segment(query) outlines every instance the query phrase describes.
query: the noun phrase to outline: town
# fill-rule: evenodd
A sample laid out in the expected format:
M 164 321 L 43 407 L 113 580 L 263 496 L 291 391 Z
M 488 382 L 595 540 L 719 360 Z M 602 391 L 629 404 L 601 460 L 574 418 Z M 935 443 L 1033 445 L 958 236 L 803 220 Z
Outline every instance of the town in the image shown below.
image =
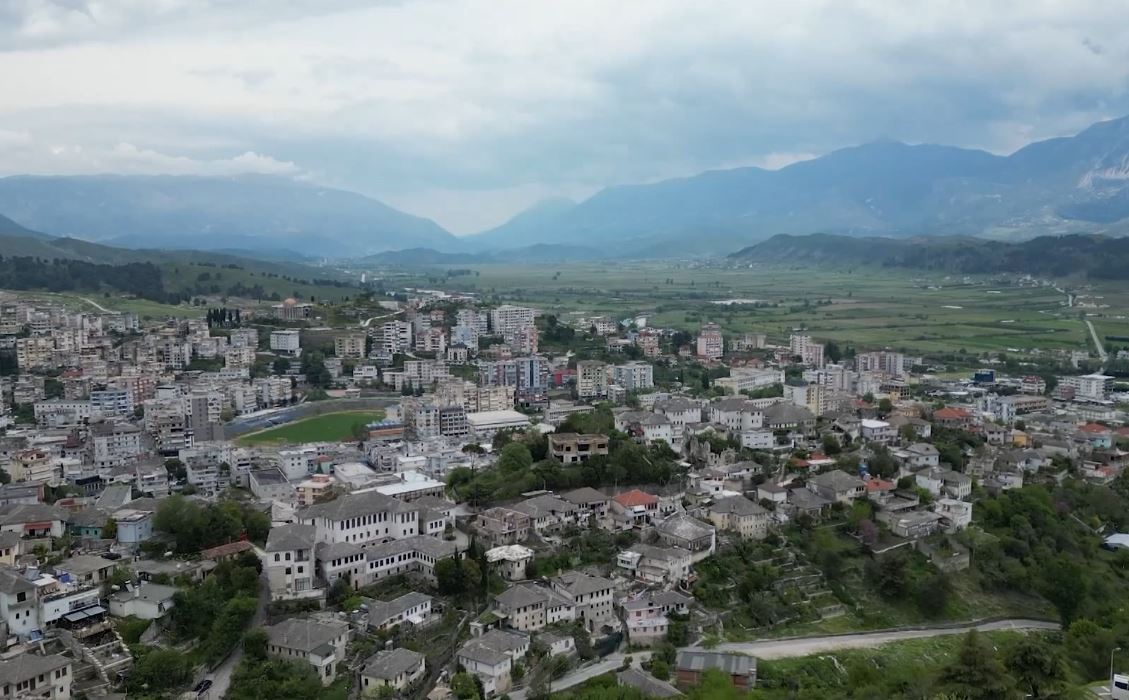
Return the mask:
M 450 290 L 364 290 L 343 301 L 288 300 L 203 307 L 195 318 L 152 318 L 10 294 L 0 305 L 0 698 L 227 697 L 582 698 L 617 685 L 625 697 L 853 697 L 846 683 L 871 684 L 877 698 L 913 682 L 914 667 L 851 665 L 849 674 L 793 658 L 838 649 L 835 634 L 916 628 L 905 638 L 963 644 L 941 677 L 1009 678 L 1033 693 L 1022 664 L 1038 653 L 1052 658 L 1042 689 L 1100 681 L 1129 660 L 1113 656 L 1129 622 L 1117 599 L 1129 590 L 1129 484 L 1122 475 L 1129 457 L 1128 386 L 1103 369 L 1125 355 L 1071 346 L 1041 353 L 1037 363 L 985 352 L 954 373 L 936 357 L 831 341 L 813 331 L 729 333 L 708 319 L 688 330 L 651 326 L 647 318 L 555 313 Z M 1019 651 L 997 659 L 977 631 L 1006 634 Z

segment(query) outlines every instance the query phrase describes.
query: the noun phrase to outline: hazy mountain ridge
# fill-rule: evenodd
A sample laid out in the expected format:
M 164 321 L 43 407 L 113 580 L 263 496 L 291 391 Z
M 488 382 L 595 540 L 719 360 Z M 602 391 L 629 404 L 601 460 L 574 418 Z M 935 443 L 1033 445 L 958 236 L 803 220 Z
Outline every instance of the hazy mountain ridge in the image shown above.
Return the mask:
M 602 242 L 613 247 L 626 238 L 639 241 L 705 234 L 728 239 L 734 245 L 778 234 L 840 233 L 855 235 L 966 235 L 1004 238 L 1082 232 L 1129 234 L 1129 117 L 1095 124 L 1076 135 L 1033 143 L 1006 157 L 972 149 L 881 141 L 842 149 L 774 171 L 751 167 L 717 171 L 650 184 L 606 188 L 571 208 L 540 218 L 536 211 L 523 212 L 506 224 L 470 238 L 478 245 L 504 247 L 519 238 L 524 246 L 538 242 Z
M 995 241 L 956 236 L 901 238 L 857 237 L 826 234 L 799 236 L 781 234 L 732 254 L 729 258 L 736 263 L 787 265 L 881 266 L 969 274 L 1017 273 L 1056 277 L 1086 277 L 1098 279 L 1129 279 L 1129 239 L 1094 235 L 1043 236 L 1019 242 Z
M 210 177 L 186 176 L 106 176 L 42 177 L 15 176 L 0 179 L 0 211 L 21 225 L 53 236 L 65 236 L 135 248 L 170 248 L 272 250 L 289 249 L 304 255 L 321 256 L 365 254 L 422 245 L 457 250 L 460 240 L 430 220 L 406 214 L 360 194 L 299 182 L 288 178 L 265 176 Z

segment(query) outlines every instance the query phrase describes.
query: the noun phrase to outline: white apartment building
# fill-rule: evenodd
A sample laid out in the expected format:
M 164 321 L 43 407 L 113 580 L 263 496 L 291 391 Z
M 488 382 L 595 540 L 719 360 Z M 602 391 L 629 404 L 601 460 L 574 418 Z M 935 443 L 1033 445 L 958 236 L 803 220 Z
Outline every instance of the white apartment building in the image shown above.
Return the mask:
M 632 362 L 613 367 L 613 381 L 628 391 L 634 391 L 654 388 L 653 369 L 652 364 L 641 362 Z
M 107 472 L 117 467 L 133 463 L 143 454 L 142 435 L 139 427 L 126 423 L 114 423 L 102 422 L 93 424 L 90 428 L 91 440 L 92 462 L 98 472 Z
M 577 398 L 588 400 L 602 398 L 607 396 L 608 381 L 607 366 L 603 362 L 591 360 L 578 361 L 576 369 Z
M 356 333 L 352 334 L 341 335 L 334 338 L 334 353 L 338 358 L 347 359 L 362 359 L 365 355 L 366 336 L 363 334 Z
M 732 393 L 739 393 L 743 391 L 753 391 L 784 382 L 784 371 L 775 369 L 763 369 L 743 367 L 731 369 L 730 376 L 714 380 L 714 385 L 723 388 Z
M 534 309 L 530 308 L 511 305 L 502 305 L 489 311 L 490 327 L 490 332 L 495 335 L 505 336 L 528 326 L 533 326 L 536 315 Z
M 707 360 L 720 360 L 724 354 L 724 340 L 720 328 L 717 324 L 708 323 L 703 325 L 697 338 L 696 343 L 696 354 L 699 358 Z
M 297 330 L 289 329 L 272 331 L 269 340 L 269 346 L 272 352 L 294 356 L 300 354 L 300 332 Z

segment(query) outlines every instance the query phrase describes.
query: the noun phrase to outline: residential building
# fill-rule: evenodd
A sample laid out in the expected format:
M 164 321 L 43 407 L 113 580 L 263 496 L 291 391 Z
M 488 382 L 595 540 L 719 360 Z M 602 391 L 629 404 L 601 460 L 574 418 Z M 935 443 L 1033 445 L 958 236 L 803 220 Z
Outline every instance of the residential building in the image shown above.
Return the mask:
M 617 365 L 612 368 L 612 378 L 615 383 L 628 391 L 648 390 L 654 387 L 653 368 L 651 364 L 643 362 L 630 362 L 622 365 Z
M 59 654 L 48 655 L 28 651 L 18 654 L 0 664 L 0 698 L 19 700 L 26 698 L 50 700 L 71 700 L 73 688 L 73 668 L 71 659 Z
M 606 397 L 608 389 L 607 365 L 603 362 L 591 360 L 577 362 L 577 373 L 576 377 L 577 387 L 577 396 L 582 400 L 592 400 Z
M 282 355 L 295 356 L 299 355 L 301 351 L 300 344 L 300 331 L 291 329 L 271 331 L 269 341 L 269 346 L 271 351 Z
M 485 556 L 493 571 L 497 572 L 503 579 L 510 581 L 518 581 L 526 578 L 526 569 L 533 559 L 534 555 L 533 550 L 521 545 L 511 544 L 492 548 L 486 551 Z
M 366 355 L 366 335 L 362 333 L 353 333 L 349 334 L 336 336 L 334 339 L 334 355 L 343 359 L 363 359 Z
M 807 485 L 810 491 L 829 501 L 844 503 L 849 505 L 856 499 L 864 496 L 866 491 L 864 481 L 841 470 L 833 470 L 812 477 L 808 480 Z
M 551 588 L 528 583 L 519 583 L 513 585 L 495 598 L 496 613 L 504 617 L 507 625 L 514 629 L 527 632 L 535 632 L 549 625 L 564 621 L 570 621 L 576 618 L 576 606 L 572 600 Z
M 289 661 L 304 661 L 313 667 L 323 685 L 329 685 L 336 679 L 339 665 L 345 662 L 347 644 L 351 637 L 350 626 L 344 622 L 291 618 L 265 628 L 268 638 L 267 652 L 269 656 Z M 342 667 L 342 671 L 347 672 L 347 667 Z
M 548 435 L 549 455 L 563 464 L 572 464 L 584 462 L 594 456 L 607 456 L 609 452 L 609 440 L 606 435 L 598 434 L 554 433 Z
M 762 539 L 767 535 L 771 516 L 765 508 L 743 496 L 733 496 L 717 500 L 709 507 L 708 511 L 711 522 L 719 529 L 734 532 L 745 538 Z
M 575 571 L 566 571 L 551 580 L 552 588 L 575 606 L 577 619 L 582 619 L 589 631 L 595 631 L 614 617 L 612 594 L 613 586 L 612 581 Z
M 716 324 L 708 323 L 702 325 L 698 336 L 696 340 L 696 354 L 698 358 L 710 361 L 720 360 L 724 354 L 724 342 L 720 327 Z
M 388 687 L 396 691 L 401 691 L 424 677 L 426 656 L 402 647 L 377 652 L 366 659 L 360 671 L 360 691 L 366 697 L 379 695 L 382 688 Z
M 385 631 L 395 627 L 409 625 L 414 628 L 422 627 L 432 623 L 437 619 L 433 614 L 433 597 L 419 592 L 413 591 L 404 594 L 390 601 L 384 601 L 374 600 L 368 604 L 368 629 Z
M 734 688 L 747 693 L 755 687 L 757 675 L 757 661 L 755 657 L 733 652 L 719 652 L 687 649 L 678 651 L 674 670 L 675 684 L 681 688 L 693 688 L 700 684 L 703 674 L 708 670 L 714 669 L 722 671 L 729 679 Z
M 174 596 L 178 591 L 177 587 L 146 582 L 142 582 L 136 585 L 131 584 L 124 590 L 117 591 L 109 596 L 109 613 L 116 617 L 134 617 L 145 620 L 152 620 L 164 618 L 174 605 Z
M 489 315 L 490 332 L 495 335 L 504 336 L 511 334 L 534 324 L 536 312 L 531 308 L 509 305 L 503 305 L 490 310 Z
M 482 683 L 487 699 L 508 691 L 512 684 L 512 672 L 514 664 L 524 659 L 529 650 L 530 638 L 522 633 L 495 629 L 467 641 L 456 653 L 456 662 L 470 673 L 478 677 Z
M 694 599 L 675 591 L 648 592 L 620 601 L 620 607 L 627 633 L 628 640 L 631 645 L 648 646 L 665 640 L 670 622 L 670 615 L 689 615 L 689 603 Z

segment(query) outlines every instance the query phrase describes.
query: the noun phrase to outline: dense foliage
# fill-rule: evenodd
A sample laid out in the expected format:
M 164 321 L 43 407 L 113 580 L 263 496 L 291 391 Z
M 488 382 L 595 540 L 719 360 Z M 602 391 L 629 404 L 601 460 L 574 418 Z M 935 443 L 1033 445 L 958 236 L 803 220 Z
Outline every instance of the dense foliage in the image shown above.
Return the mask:
M 160 268 L 152 263 L 130 263 L 119 265 L 100 264 L 68 259 L 45 260 L 32 257 L 0 256 L 0 288 L 19 290 L 45 290 L 54 292 L 81 291 L 95 291 L 106 288 L 160 302 L 178 303 L 183 295 L 167 293 L 164 287 Z

